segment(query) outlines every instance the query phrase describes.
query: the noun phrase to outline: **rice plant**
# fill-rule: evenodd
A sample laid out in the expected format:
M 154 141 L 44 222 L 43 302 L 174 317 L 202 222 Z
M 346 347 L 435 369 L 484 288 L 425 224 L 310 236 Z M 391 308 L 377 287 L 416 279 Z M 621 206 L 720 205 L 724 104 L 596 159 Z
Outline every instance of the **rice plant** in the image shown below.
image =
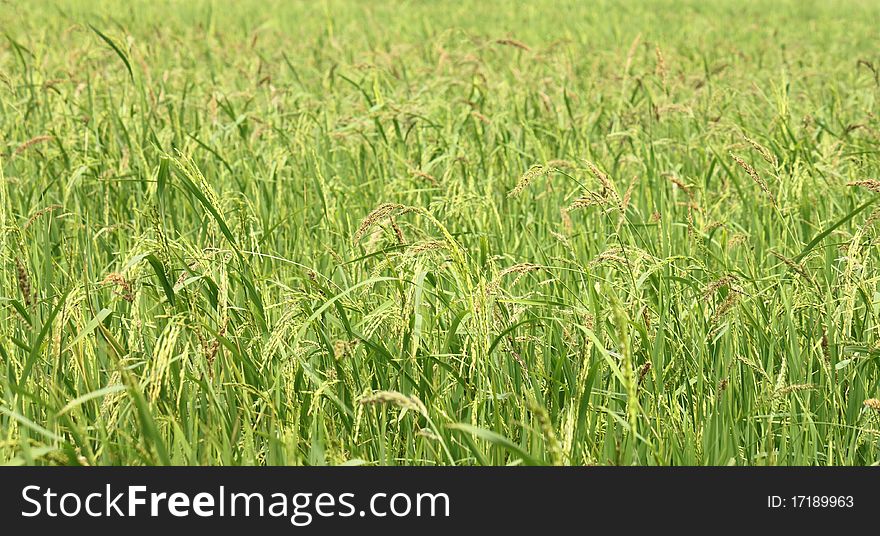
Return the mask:
M 0 462 L 9 464 L 138 465 L 863 465 L 880 463 L 880 233 L 880 58 L 876 46 L 880 4 L 870 1 L 697 0 L 480 2 L 364 1 L 39 1 L 0 3 Z

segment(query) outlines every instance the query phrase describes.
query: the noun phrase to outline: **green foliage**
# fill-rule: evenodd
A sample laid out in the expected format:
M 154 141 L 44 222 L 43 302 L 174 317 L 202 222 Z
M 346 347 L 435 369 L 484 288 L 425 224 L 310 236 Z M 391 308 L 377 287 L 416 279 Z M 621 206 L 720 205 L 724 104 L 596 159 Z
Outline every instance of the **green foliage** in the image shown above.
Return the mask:
M 874 464 L 880 461 L 880 269 L 877 264 L 880 176 L 879 58 L 875 46 L 880 8 L 876 2 L 754 2 L 675 0 L 644 2 L 461 2 L 146 2 L 82 1 L 70 3 L 28 2 L 0 15 L 0 267 L 0 462 L 16 464 L 674 464 Z

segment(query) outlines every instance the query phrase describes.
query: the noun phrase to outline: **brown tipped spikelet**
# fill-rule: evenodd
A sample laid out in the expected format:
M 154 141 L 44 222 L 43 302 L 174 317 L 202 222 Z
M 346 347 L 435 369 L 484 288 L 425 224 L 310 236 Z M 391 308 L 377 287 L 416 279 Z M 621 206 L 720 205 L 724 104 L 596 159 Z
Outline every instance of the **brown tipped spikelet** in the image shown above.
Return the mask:
M 42 216 L 48 213 L 63 207 L 59 204 L 54 204 L 46 207 L 38 211 L 31 215 L 25 224 L 22 228 L 22 231 L 26 231 L 34 222 Z
M 686 184 L 679 178 L 673 174 L 667 174 L 667 179 L 671 182 L 685 193 L 688 197 L 692 199 L 694 197 L 690 187 Z
M 542 269 L 541 266 L 530 263 L 520 263 L 502 270 L 496 278 L 488 285 L 487 290 L 488 294 L 494 294 L 500 286 L 502 278 L 512 273 L 517 274 L 514 284 L 518 281 L 520 277 L 527 273 Z
M 627 266 L 626 252 L 619 247 L 612 247 L 599 254 L 590 261 L 590 265 L 592 266 L 607 262 L 612 262 Z
M 118 273 L 114 272 L 107 275 L 102 282 L 106 284 L 113 284 L 117 287 L 113 292 L 128 302 L 132 302 L 134 298 L 131 283 Z
M 767 163 L 775 167 L 779 164 L 775 156 L 765 147 L 759 143 L 752 139 L 747 136 L 743 135 L 743 137 L 752 147 L 752 148 L 756 150 Z
M 213 340 L 209 346 L 207 346 L 205 356 L 207 361 L 209 365 L 213 365 L 220 347 L 220 338 L 225 336 L 227 331 L 227 326 L 223 325 L 218 332 L 218 337 Z M 209 369 L 212 375 L 213 375 L 213 369 Z
M 852 182 L 848 183 L 848 186 L 853 186 L 862 187 L 876 193 L 880 193 L 880 180 L 874 179 L 866 180 Z
M 378 390 L 362 397 L 358 400 L 359 404 L 364 405 L 391 404 L 403 409 L 413 410 L 427 416 L 427 409 L 423 402 L 417 397 L 413 395 L 408 396 L 396 391 Z
M 33 302 L 32 288 L 29 275 L 24 265 L 20 259 L 16 258 L 16 272 L 18 285 L 24 302 L 26 306 L 31 306 Z
M 665 87 L 667 79 L 668 74 L 666 64 L 663 56 L 659 47 L 660 46 L 655 46 L 656 66 L 656 70 L 657 74 L 660 78 Z
M 490 124 L 491 120 L 487 116 L 476 110 L 471 111 L 472 116 L 481 122 L 485 124 Z
M 632 195 L 639 180 L 639 176 L 633 176 L 626 190 L 622 200 L 622 207 L 624 210 L 628 207 L 632 197 Z
M 333 350 L 334 354 L 334 357 L 337 361 L 351 355 L 359 342 L 358 340 L 340 340 L 335 341 Z
M 531 51 L 531 48 L 523 42 L 514 39 L 508 38 L 503 38 L 495 40 L 496 44 L 514 47 L 526 51 Z
M 49 135 L 41 135 L 26 141 L 20 145 L 15 149 L 14 154 L 16 155 L 20 154 L 29 148 L 40 143 L 46 142 L 54 139 L 54 137 Z
M 572 202 L 565 210 L 566 213 L 596 205 L 600 205 L 602 204 L 601 200 L 596 197 L 590 191 Z
M 218 339 L 214 339 L 210 344 L 206 346 L 205 350 L 205 354 L 206 360 L 209 365 L 213 365 L 214 362 L 219 349 L 220 342 Z
M 500 273 L 498 277 L 502 277 L 511 273 L 522 274 L 541 269 L 541 266 L 530 263 L 520 263 L 505 269 Z
M 398 243 L 402 245 L 406 243 L 404 235 L 401 229 L 398 225 L 393 217 L 390 218 L 390 223 L 393 230 Z
M 880 399 L 874 398 L 869 398 L 864 401 L 863 404 L 865 407 L 875 412 L 880 413 Z
M 815 281 L 806 269 L 805 267 L 791 259 L 790 259 L 779 253 L 772 250 L 770 253 L 813 285 L 817 285 Z
M 730 292 L 727 297 L 716 309 L 711 319 L 711 324 L 717 324 L 731 311 L 738 302 L 740 297 L 738 292 Z
M 574 233 L 574 226 L 572 220 L 567 207 L 562 207 L 560 211 L 561 220 L 564 231 L 568 234 Z
M 622 200 L 610 178 L 593 163 L 590 161 L 585 161 L 590 171 L 603 187 L 602 196 L 609 198 L 619 207 L 622 206 Z
M 414 244 L 407 249 L 407 254 L 415 255 L 429 251 L 433 251 L 447 249 L 448 245 L 445 241 L 437 240 L 428 240 Z
M 731 274 L 714 281 L 705 287 L 703 295 L 704 300 L 708 300 L 710 298 L 719 290 L 725 287 L 729 287 L 738 280 L 736 275 Z
M 379 221 L 391 215 L 396 211 L 405 207 L 401 204 L 389 203 L 383 203 L 367 215 L 367 216 L 361 223 L 354 236 L 354 241 L 359 242 L 366 232 L 375 224 Z
M 863 228 L 867 229 L 873 226 L 876 222 L 880 221 L 880 207 L 878 207 L 873 209 L 863 224 Z
M 606 207 L 606 211 L 616 209 L 622 214 L 625 209 L 625 205 L 624 201 L 619 194 L 611 179 L 592 162 L 586 160 L 584 161 L 591 173 L 603 188 L 599 192 L 587 191 L 574 201 L 566 210 L 568 212 L 593 206 L 597 206 Z
M 546 165 L 549 168 L 559 170 L 572 170 L 576 168 L 575 164 L 567 160 L 561 159 L 555 159 L 547 162 Z
M 551 168 L 538 164 L 539 165 L 534 165 L 521 176 L 513 190 L 508 193 L 508 197 L 516 197 L 521 194 L 524 189 L 534 180 L 540 177 L 547 175 L 551 170 Z
M 773 205 L 777 206 L 775 197 L 769 188 L 767 184 L 754 168 L 737 155 L 730 153 L 730 155 L 739 166 L 747 172 L 752 179 L 768 197 Z
M 426 181 L 435 186 L 439 184 L 437 179 L 432 175 L 423 171 L 416 169 L 410 171 L 412 176 L 419 178 Z
M 337 361 L 341 359 L 347 355 L 349 345 L 348 341 L 341 340 L 337 340 L 334 344 L 334 350 L 333 348 L 334 357 Z
M 638 381 L 638 385 L 642 384 L 645 378 L 652 368 L 652 361 L 648 361 L 640 368 Z
M 774 392 L 774 397 L 779 397 L 784 396 L 793 392 L 803 391 L 808 390 L 813 390 L 817 388 L 811 384 L 794 384 L 782 387 L 778 389 Z

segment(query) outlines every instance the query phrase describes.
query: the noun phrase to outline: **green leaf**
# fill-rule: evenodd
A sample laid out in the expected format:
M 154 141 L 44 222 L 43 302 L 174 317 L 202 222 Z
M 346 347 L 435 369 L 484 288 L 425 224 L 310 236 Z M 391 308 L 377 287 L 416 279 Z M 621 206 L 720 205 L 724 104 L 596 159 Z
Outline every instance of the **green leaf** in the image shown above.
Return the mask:
M 75 398 L 66 404 L 55 416 L 60 416 L 88 401 L 93 399 L 102 397 L 107 395 L 125 390 L 125 386 L 120 384 L 115 384 L 104 388 L 93 391 Z
M 74 346 L 94 331 L 100 323 L 102 323 L 112 312 L 112 310 L 105 308 L 100 311 L 94 318 L 90 320 L 83 330 L 81 330 L 74 340 L 67 345 L 65 351 L 69 351 Z
M 19 380 L 17 389 L 22 390 L 39 355 L 42 344 L 48 334 L 55 317 L 62 307 L 70 291 L 66 291 L 60 298 L 48 317 L 43 323 L 41 330 L 37 338 L 34 342 L 32 346 Z
M 875 196 L 852 211 L 832 225 L 814 237 L 794 259 L 795 262 L 799 262 L 817 245 L 826 237 L 838 228 L 850 220 L 855 216 L 867 208 L 878 200 L 880 196 Z
M 147 260 L 156 274 L 170 304 L 173 306 L 175 305 L 175 298 L 174 291 L 166 275 L 165 269 L 163 264 L 156 256 L 151 254 L 146 257 Z
M 526 465 L 545 465 L 537 460 L 519 446 L 503 436 L 495 432 L 463 423 L 447 424 L 447 428 L 468 433 L 502 448 L 521 458 Z
M 112 39 L 90 24 L 89 27 L 104 41 L 113 49 L 123 62 L 129 74 L 132 81 L 134 81 L 133 71 L 127 56 L 116 43 Z
M 3 406 L 0 406 L 0 413 L 4 414 L 16 421 L 21 425 L 47 438 L 57 442 L 62 442 L 65 440 L 62 437 L 50 431 L 17 412 L 14 411 Z

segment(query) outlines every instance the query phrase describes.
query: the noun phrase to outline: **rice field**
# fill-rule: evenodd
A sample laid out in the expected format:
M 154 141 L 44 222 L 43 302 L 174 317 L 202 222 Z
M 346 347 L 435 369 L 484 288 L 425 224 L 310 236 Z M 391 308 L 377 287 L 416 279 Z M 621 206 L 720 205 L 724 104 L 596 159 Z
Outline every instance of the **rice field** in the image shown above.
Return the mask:
M 868 465 L 880 463 L 880 105 L 880 4 L 870 1 L 560 1 L 504 2 L 354 1 L 4 1 L 0 5 L 0 464 L 68 465 Z

